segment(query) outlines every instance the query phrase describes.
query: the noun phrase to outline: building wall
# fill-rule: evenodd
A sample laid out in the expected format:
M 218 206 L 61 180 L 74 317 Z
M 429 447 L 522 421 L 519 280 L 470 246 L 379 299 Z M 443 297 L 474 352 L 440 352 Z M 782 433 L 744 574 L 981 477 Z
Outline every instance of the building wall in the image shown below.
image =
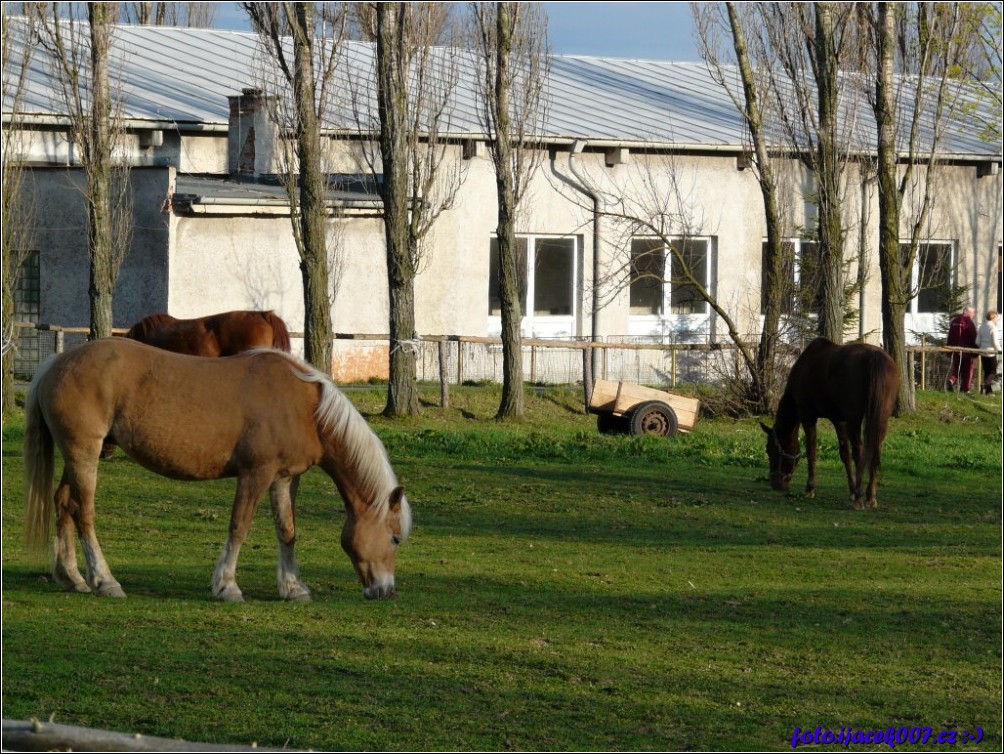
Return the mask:
M 26 173 L 26 189 L 32 196 L 35 233 L 32 248 L 39 251 L 40 303 L 40 321 L 70 327 L 89 327 L 89 289 L 88 223 L 82 195 L 84 183 L 82 170 L 70 168 L 33 168 Z M 135 168 L 130 171 L 134 223 L 129 249 L 123 260 L 114 296 L 114 327 L 127 327 L 150 311 L 163 311 L 168 305 L 167 276 L 169 251 L 169 212 L 164 209 L 173 183 L 173 170 L 168 168 Z
M 532 182 L 517 223 L 520 234 L 577 239 L 581 254 L 582 300 L 572 335 L 591 335 L 594 293 L 598 290 L 600 335 L 611 340 L 631 336 L 634 327 L 629 312 L 629 282 L 626 275 L 631 233 L 643 233 L 614 215 L 665 224 L 665 234 L 708 237 L 713 253 L 711 289 L 742 333 L 757 333 L 760 325 L 761 246 L 766 234 L 760 191 L 753 170 L 738 170 L 734 154 L 667 157 L 631 153 L 623 164 L 607 165 L 605 151 L 587 151 L 573 159 L 566 150 L 553 152 L 542 163 Z M 199 217 L 177 218 L 172 259 L 171 307 L 181 316 L 193 316 L 212 300 L 215 308 L 276 308 L 297 329 L 302 329 L 302 301 L 298 263 L 287 217 Z M 488 314 L 489 252 L 497 221 L 495 182 L 490 159 L 484 155 L 464 161 L 465 179 L 460 191 L 429 234 L 416 287 L 416 328 L 420 335 L 492 335 Z M 945 168 L 930 225 L 931 239 L 951 240 L 961 261 L 957 279 L 973 291 L 973 300 L 982 308 L 997 296 L 996 250 L 1001 238 L 1000 178 L 977 178 L 974 167 Z M 388 330 L 383 228 L 378 218 L 355 218 L 338 223 L 333 243 L 338 272 L 332 313 L 336 332 L 382 333 Z M 847 282 L 857 278 L 859 257 L 865 260 L 864 288 L 851 303 L 862 310 L 846 336 L 880 343 L 882 298 L 877 251 L 878 203 L 874 182 L 862 183 L 857 168 L 849 167 L 845 194 Z M 798 163 L 787 163 L 781 169 L 787 236 L 806 237 L 815 222 L 812 179 Z M 601 222 L 593 225 L 594 206 L 584 184 L 600 196 Z M 709 314 L 716 340 L 727 337 L 723 323 Z M 594 249 L 599 248 L 599 286 L 594 285 Z
M 546 154 L 532 181 L 518 221 L 518 232 L 545 238 L 574 239 L 579 254 L 578 307 L 570 335 L 590 336 L 595 301 L 599 302 L 597 335 L 611 341 L 639 334 L 631 314 L 627 270 L 631 235 L 638 232 L 616 214 L 662 225 L 668 236 L 689 235 L 708 239 L 713 253 L 711 289 L 743 333 L 758 333 L 762 242 L 766 232 L 759 189 L 752 169 L 739 170 L 734 153 L 667 157 L 620 152 L 611 161 L 606 151 L 588 147 L 576 157 L 563 147 Z M 174 168 L 142 167 L 133 170 L 136 228 L 116 293 L 115 325 L 125 328 L 144 315 L 165 310 L 181 318 L 234 309 L 275 309 L 295 332 L 303 329 L 302 280 L 288 216 L 238 213 L 227 216 L 185 215 L 168 209 Z M 490 335 L 494 326 L 488 311 L 490 249 L 497 222 L 495 177 L 487 154 L 464 160 L 459 145 L 451 156 L 464 166 L 464 185 L 429 235 L 416 288 L 416 331 L 421 335 Z M 981 313 L 996 303 L 1000 285 L 999 254 L 1002 232 L 1002 184 L 1000 174 L 979 178 L 973 166 L 943 167 L 927 232 L 931 239 L 952 242 L 958 258 L 957 278 Z M 86 218 L 80 197 L 81 171 L 61 168 L 35 168 L 29 184 L 36 198 L 42 287 L 41 320 L 71 326 L 88 325 Z M 332 255 L 336 272 L 332 311 L 335 332 L 387 333 L 386 265 L 382 221 L 372 215 L 332 221 Z M 880 343 L 882 293 L 877 264 L 878 203 L 873 181 L 862 186 L 856 168 L 848 168 L 846 192 L 848 275 L 857 276 L 857 257 L 864 255 L 867 272 L 859 323 L 846 335 Z M 793 238 L 814 224 L 811 177 L 796 162 L 783 165 L 784 210 Z M 164 146 L 184 164 L 212 173 L 222 170 L 226 154 L 225 135 L 184 136 L 165 134 Z M 386 363 L 386 346 L 341 342 L 335 348 L 344 369 L 373 370 Z M 723 322 L 708 314 L 709 338 L 722 341 L 728 337 Z M 345 170 L 359 164 L 354 156 L 333 154 L 331 159 Z M 603 218 L 595 225 L 592 194 L 599 197 Z

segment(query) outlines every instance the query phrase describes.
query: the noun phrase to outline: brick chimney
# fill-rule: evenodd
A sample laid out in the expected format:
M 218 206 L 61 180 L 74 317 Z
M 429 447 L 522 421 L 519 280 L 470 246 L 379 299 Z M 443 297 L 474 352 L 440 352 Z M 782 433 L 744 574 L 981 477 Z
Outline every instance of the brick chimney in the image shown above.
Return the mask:
M 267 97 L 260 88 L 244 88 L 241 95 L 228 97 L 229 107 L 228 152 L 228 172 L 233 178 L 255 179 L 264 174 L 276 174 L 275 159 L 277 130 L 269 115 L 269 106 L 273 104 L 275 97 Z

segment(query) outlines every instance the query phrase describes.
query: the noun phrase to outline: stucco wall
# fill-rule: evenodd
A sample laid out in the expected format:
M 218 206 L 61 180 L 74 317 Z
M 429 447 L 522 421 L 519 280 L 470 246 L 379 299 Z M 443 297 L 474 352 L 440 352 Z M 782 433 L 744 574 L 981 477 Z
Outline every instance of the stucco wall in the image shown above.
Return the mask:
M 604 151 L 588 149 L 574 159 L 565 148 L 546 155 L 531 184 L 518 223 L 519 233 L 575 238 L 580 247 L 582 290 L 574 333 L 591 334 L 594 291 L 600 289 L 599 335 L 615 341 L 632 330 L 625 266 L 631 237 L 624 224 L 609 216 L 599 221 L 599 243 L 594 243 L 593 201 L 584 184 L 600 197 L 601 211 L 641 216 L 657 207 L 669 218 L 668 234 L 708 237 L 713 253 L 711 289 L 745 334 L 759 331 L 760 260 L 765 228 L 760 191 L 753 170 L 738 170 L 734 154 L 664 157 L 633 153 L 610 167 Z M 231 309 L 275 309 L 295 332 L 303 329 L 302 281 L 288 216 L 195 216 L 164 210 L 174 175 L 168 168 L 134 168 L 136 224 L 131 250 L 123 266 L 115 304 L 116 326 L 127 326 L 145 314 L 163 310 L 184 318 Z M 464 165 L 465 180 L 459 193 L 431 232 L 416 289 L 416 329 L 420 335 L 488 335 L 489 247 L 497 221 L 494 173 L 487 154 L 463 161 L 458 146 L 452 156 Z M 42 320 L 85 327 L 88 322 L 86 228 L 78 171 L 50 168 L 31 170 L 31 189 L 36 196 L 42 287 Z M 969 287 L 972 302 L 981 312 L 995 304 L 1000 283 L 998 260 L 1002 231 L 1000 174 L 979 178 L 974 166 L 943 167 L 927 232 L 930 239 L 953 242 L 958 253 L 958 282 Z M 333 323 L 337 332 L 378 333 L 387 332 L 386 266 L 382 223 L 378 217 L 356 217 L 332 222 L 332 246 L 337 282 L 333 290 Z M 878 193 L 870 182 L 862 195 L 859 171 L 848 168 L 846 193 L 848 276 L 857 276 L 856 258 L 863 253 L 868 265 L 860 320 L 846 335 L 880 342 L 882 292 L 877 264 Z M 804 235 L 814 222 L 811 177 L 795 162 L 782 168 L 785 218 L 792 236 Z M 195 164 L 219 166 L 225 137 L 183 138 L 176 148 Z M 600 285 L 593 285 L 594 251 L 599 248 Z M 725 340 L 725 328 L 711 316 L 714 338 Z
M 88 228 L 85 206 L 82 200 L 83 176 L 79 169 L 36 168 L 26 172 L 26 188 L 33 198 L 35 235 L 32 246 L 39 251 L 40 271 L 40 321 L 66 326 L 89 327 L 89 285 Z M 167 305 L 167 286 L 169 235 L 169 212 L 164 208 L 171 191 L 173 170 L 168 168 L 135 168 L 130 171 L 134 222 L 130 247 L 123 261 L 114 297 L 114 327 L 127 327 L 150 311 L 163 311 Z

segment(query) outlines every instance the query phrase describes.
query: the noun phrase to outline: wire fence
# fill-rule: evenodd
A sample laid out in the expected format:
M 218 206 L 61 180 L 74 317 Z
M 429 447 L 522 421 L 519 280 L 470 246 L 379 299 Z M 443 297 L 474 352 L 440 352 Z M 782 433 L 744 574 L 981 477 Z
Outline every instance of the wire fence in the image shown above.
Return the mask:
M 587 339 L 524 339 L 522 343 L 523 375 L 528 382 L 541 385 L 568 385 L 588 383 L 593 378 L 672 388 L 682 385 L 715 384 L 744 372 L 738 348 L 730 344 L 654 343 L 628 337 L 595 341 Z M 501 339 L 463 336 L 426 336 L 398 345 L 414 351 L 418 380 L 448 384 L 499 383 L 503 381 L 503 353 Z M 337 333 L 333 345 L 332 375 L 340 383 L 378 381 L 388 376 L 389 336 Z M 26 381 L 49 355 L 67 350 L 87 340 L 88 328 L 26 323 L 14 323 L 15 377 Z M 952 348 L 923 342 L 908 348 L 909 369 L 919 389 L 943 389 L 951 370 L 953 351 L 974 355 L 974 389 L 982 380 L 981 362 L 975 349 Z M 781 349 L 782 357 L 790 366 L 809 338 L 805 342 L 787 343 Z M 302 346 L 303 333 L 291 333 L 295 351 Z M 747 342 L 756 343 L 759 337 L 754 335 Z

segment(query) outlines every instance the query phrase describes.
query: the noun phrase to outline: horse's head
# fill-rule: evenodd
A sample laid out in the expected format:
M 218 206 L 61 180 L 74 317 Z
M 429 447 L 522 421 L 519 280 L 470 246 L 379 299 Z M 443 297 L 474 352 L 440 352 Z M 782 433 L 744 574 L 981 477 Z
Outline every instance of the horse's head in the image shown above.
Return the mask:
M 768 427 L 761 422 L 760 425 L 767 436 L 766 441 L 766 447 L 769 463 L 769 475 L 771 488 L 786 492 L 790 490 L 792 477 L 798 462 L 801 457 L 798 441 L 798 434 L 796 430 L 786 442 L 782 442 L 777 435 L 776 428 Z
M 411 511 L 402 487 L 396 487 L 390 494 L 385 504 L 372 505 L 353 512 L 350 506 L 341 537 L 342 547 L 350 558 L 363 586 L 363 594 L 368 599 L 380 599 L 393 596 L 395 592 L 395 557 L 398 546 L 404 542 L 410 532 L 412 522 Z

